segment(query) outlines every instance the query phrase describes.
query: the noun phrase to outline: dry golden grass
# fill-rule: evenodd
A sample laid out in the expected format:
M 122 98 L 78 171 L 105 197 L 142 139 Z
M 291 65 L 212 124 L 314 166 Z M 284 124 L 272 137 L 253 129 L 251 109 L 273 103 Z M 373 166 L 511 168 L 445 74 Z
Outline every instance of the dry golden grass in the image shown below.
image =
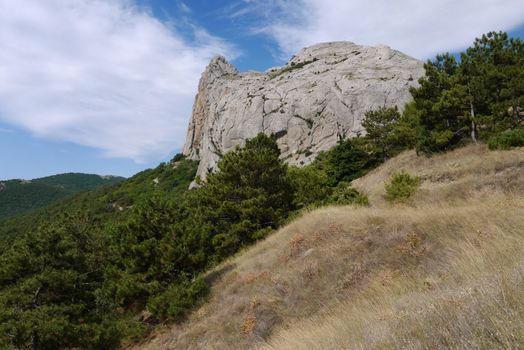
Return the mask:
M 354 181 L 353 185 L 358 189 L 368 194 L 372 206 L 386 206 L 384 198 L 384 185 L 394 173 L 405 171 L 413 175 L 420 176 L 422 181 L 421 189 L 413 201 L 418 204 L 439 204 L 452 205 L 465 200 L 482 199 L 490 198 L 494 194 L 509 194 L 521 190 L 524 185 L 524 177 L 522 173 L 524 166 L 524 152 L 522 148 L 508 151 L 488 151 L 485 145 L 471 145 L 454 151 L 428 158 L 423 156 L 417 157 L 414 151 L 404 152 L 367 175 Z
M 404 349 L 473 348 L 493 349 L 498 348 L 514 349 L 524 346 L 524 209 L 511 207 L 493 207 L 489 205 L 479 204 L 473 207 L 433 208 L 429 215 L 423 210 L 409 208 L 388 217 L 386 226 L 391 230 L 403 222 L 408 222 L 423 238 L 414 240 L 412 233 L 407 234 L 397 253 L 407 255 L 403 266 L 394 268 L 388 261 L 391 257 L 379 262 L 382 271 L 370 275 L 366 288 L 352 298 L 331 306 L 322 314 L 303 321 L 289 329 L 281 331 L 269 340 L 269 345 L 259 347 L 263 349 L 323 349 L 400 348 Z M 391 247 L 390 254 L 395 254 L 395 248 Z
M 488 152 L 483 146 L 472 146 L 430 159 L 415 156 L 413 152 L 403 153 L 353 184 L 368 193 L 372 206 L 367 208 L 329 207 L 306 213 L 270 237 L 226 262 L 207 275 L 213 283 L 210 299 L 182 325 L 166 326 L 138 347 L 146 349 L 323 349 L 400 348 L 404 349 L 473 348 L 523 348 L 524 341 L 524 149 L 502 152 Z M 423 178 L 421 187 L 409 205 L 393 206 L 383 201 L 384 185 L 393 172 L 403 170 Z

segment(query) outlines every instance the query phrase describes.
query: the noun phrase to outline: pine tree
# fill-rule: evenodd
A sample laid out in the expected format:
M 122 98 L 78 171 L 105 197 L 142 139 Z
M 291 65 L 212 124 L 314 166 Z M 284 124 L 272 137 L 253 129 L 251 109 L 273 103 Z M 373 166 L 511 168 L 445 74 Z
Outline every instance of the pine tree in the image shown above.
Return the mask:
M 436 60 L 426 63 L 426 76 L 420 80 L 421 87 L 412 89 L 416 107 L 420 112 L 420 131 L 417 149 L 428 154 L 453 148 L 469 138 L 475 142 L 479 139 L 485 140 L 512 129 L 522 128 L 524 123 L 524 43 L 519 39 L 511 38 L 504 32 L 491 32 L 475 40 L 474 45 L 461 54 L 460 62 L 448 54 L 437 56 Z
M 218 164 L 218 172 L 207 175 L 207 180 L 204 186 L 190 194 L 204 221 L 213 228 L 209 234 L 218 258 L 226 256 L 237 250 L 241 246 L 251 242 L 265 234 L 269 229 L 277 227 L 293 207 L 293 191 L 287 176 L 287 167 L 280 158 L 280 152 L 275 137 L 260 134 L 254 138 L 246 141 L 245 146 L 228 153 L 224 157 Z
M 104 322 L 104 311 L 98 303 L 97 292 L 103 281 L 103 271 L 105 264 L 104 244 L 98 234 L 91 229 L 88 218 L 81 216 L 64 217 L 57 222 L 43 227 L 17 240 L 8 251 L 4 252 L 0 258 L 0 345 L 31 349 L 92 348 L 104 347 L 109 348 L 114 347 L 117 333 L 115 329 Z
M 426 76 L 420 80 L 420 87 L 411 90 L 417 109 L 421 112 L 420 117 L 420 121 L 421 131 L 418 138 L 417 149 L 425 153 L 431 153 L 448 149 L 453 147 L 460 140 L 467 131 L 463 118 L 461 118 L 462 110 L 459 96 L 456 94 L 462 95 L 462 92 L 452 90 L 457 84 L 457 73 L 459 69 L 459 65 L 454 57 L 448 54 L 438 55 L 434 61 L 429 61 L 424 65 L 426 72 Z
M 369 143 L 369 139 L 362 137 L 358 137 L 341 141 L 330 150 L 326 154 L 321 166 L 328 176 L 331 186 L 335 186 L 342 181 L 349 182 L 355 179 L 362 176 L 372 169 L 381 162 L 380 156 L 376 153 L 374 148 Z
M 510 38 L 506 32 L 490 32 L 475 40 L 474 45 L 463 54 L 463 65 L 468 67 L 472 66 L 476 68 L 473 72 L 467 71 L 463 73 L 469 80 L 477 79 L 476 91 L 482 91 L 477 100 L 483 103 L 485 117 L 483 121 L 488 132 L 497 132 L 521 126 L 524 119 L 524 115 L 518 113 L 524 106 L 524 44 L 519 38 Z
M 196 232 L 206 227 L 197 226 L 197 228 L 185 226 L 182 220 L 181 207 L 159 197 L 153 197 L 136 206 L 128 222 L 120 225 L 111 233 L 111 249 L 112 263 L 106 270 L 106 280 L 104 291 L 108 297 L 127 310 L 140 311 L 147 307 L 150 301 L 165 292 L 167 289 L 181 285 L 189 285 L 189 281 L 206 267 L 207 261 L 205 254 L 201 254 L 202 242 Z
M 394 153 L 395 140 L 394 135 L 395 127 L 398 123 L 401 117 L 397 107 L 390 107 L 392 108 L 381 107 L 376 110 L 372 110 L 365 113 L 365 117 L 361 125 L 366 129 L 367 136 L 377 148 L 380 155 L 384 161 L 391 157 Z

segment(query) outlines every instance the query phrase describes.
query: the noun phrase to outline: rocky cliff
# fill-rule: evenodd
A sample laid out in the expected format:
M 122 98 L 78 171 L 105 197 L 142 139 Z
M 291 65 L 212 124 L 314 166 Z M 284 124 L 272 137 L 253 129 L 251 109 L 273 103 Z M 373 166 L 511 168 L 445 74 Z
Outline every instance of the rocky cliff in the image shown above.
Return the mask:
M 315 45 L 301 50 L 284 66 L 271 69 L 263 73 L 255 72 L 240 73 L 224 57 L 218 56 L 212 60 L 202 75 L 194 105 L 183 153 L 190 158 L 200 160 L 198 175 L 204 177 L 208 170 L 214 169 L 221 156 L 260 132 L 276 134 L 283 158 L 291 164 L 308 164 L 320 151 L 330 149 L 338 140 L 352 137 L 363 132 L 361 122 L 366 111 L 382 106 L 397 106 L 401 109 L 411 98 L 409 88 L 416 85 L 419 78 L 424 74 L 423 63 L 400 52 L 386 46 L 366 47 L 347 42 L 334 42 Z

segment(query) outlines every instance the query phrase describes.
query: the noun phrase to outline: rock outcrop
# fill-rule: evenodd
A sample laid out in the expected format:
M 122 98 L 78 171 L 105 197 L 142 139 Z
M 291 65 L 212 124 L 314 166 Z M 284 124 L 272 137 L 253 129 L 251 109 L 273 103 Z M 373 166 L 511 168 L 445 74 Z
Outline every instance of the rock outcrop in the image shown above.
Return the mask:
M 190 158 L 200 160 L 198 175 L 205 178 L 206 172 L 214 169 L 221 156 L 261 132 L 277 135 L 283 158 L 291 164 L 306 164 L 312 161 L 319 152 L 330 148 L 341 139 L 349 138 L 363 133 L 361 122 L 366 111 L 383 106 L 397 106 L 401 108 L 412 99 L 408 88 L 416 86 L 419 78 L 424 74 L 423 63 L 400 52 L 386 46 L 366 47 L 347 42 L 320 43 L 303 49 L 284 66 L 271 69 L 263 73 L 255 72 L 240 73 L 224 57 L 218 56 L 212 60 L 202 75 L 194 105 L 183 153 Z

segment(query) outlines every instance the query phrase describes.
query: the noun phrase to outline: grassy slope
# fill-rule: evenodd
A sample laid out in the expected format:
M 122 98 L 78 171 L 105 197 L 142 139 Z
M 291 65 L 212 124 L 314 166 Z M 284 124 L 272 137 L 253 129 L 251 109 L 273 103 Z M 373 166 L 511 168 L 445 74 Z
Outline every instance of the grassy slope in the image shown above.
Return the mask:
M 244 349 L 257 347 L 261 349 L 462 348 L 517 348 L 524 343 L 524 198 L 524 149 L 501 152 L 489 152 L 482 146 L 471 146 L 429 159 L 418 157 L 412 152 L 403 153 L 353 184 L 370 195 L 371 208 L 334 207 L 320 209 L 305 214 L 272 236 L 224 263 L 206 276 L 213 284 L 210 299 L 182 325 L 167 326 L 138 347 L 148 349 Z M 410 205 L 389 205 L 383 200 L 384 182 L 394 172 L 402 169 L 422 177 L 422 186 Z
M 69 196 L 82 191 L 86 191 L 105 186 L 110 186 L 125 180 L 123 177 L 104 177 L 97 175 L 77 173 L 67 173 L 36 179 L 30 181 L 14 180 L 2 181 L 0 185 L 0 219 L 11 217 L 20 214 L 45 206 L 56 200 Z

